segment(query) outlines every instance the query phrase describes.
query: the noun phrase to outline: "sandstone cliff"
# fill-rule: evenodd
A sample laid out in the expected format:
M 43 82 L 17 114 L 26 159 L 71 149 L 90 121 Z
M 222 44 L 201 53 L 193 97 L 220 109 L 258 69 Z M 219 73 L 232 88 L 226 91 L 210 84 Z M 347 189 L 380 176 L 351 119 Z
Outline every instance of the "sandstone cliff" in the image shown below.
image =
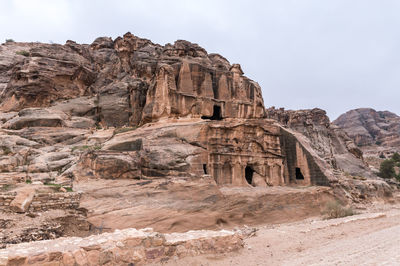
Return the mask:
M 128 33 L 114 40 L 110 38 L 98 38 L 90 45 L 81 45 L 69 40 L 65 45 L 32 43 L 8 43 L 0 46 L 0 103 L 0 111 L 19 111 L 28 107 L 52 107 L 56 110 L 61 110 L 71 118 L 84 117 L 104 126 L 138 125 L 165 117 L 204 117 L 225 118 L 229 117 L 244 118 L 258 118 L 264 115 L 263 101 L 260 88 L 257 83 L 245 77 L 239 64 L 231 65 L 225 58 L 217 54 L 209 54 L 200 46 L 181 40 L 162 46 Z
M 261 90 L 257 83 L 244 76 L 240 64 L 231 64 L 222 56 L 208 53 L 198 45 L 183 40 L 162 46 L 128 33 L 114 40 L 105 37 L 99 38 L 89 45 L 67 41 L 66 45 L 33 43 L 8 43 L 0 46 L 0 182 L 2 186 L 0 201 L 3 223 L 8 226 L 0 234 L 3 243 L 13 243 L 35 239 L 32 235 L 36 228 L 54 228 L 40 238 L 52 238 L 64 235 L 88 235 L 100 230 L 152 227 L 162 232 L 233 227 L 238 225 L 293 220 L 320 213 L 325 202 L 336 197 L 355 202 L 390 196 L 390 186 L 375 177 L 363 163 L 362 153 L 345 133 L 330 123 L 323 110 L 288 111 L 264 108 Z
M 391 155 L 395 151 L 400 152 L 400 117 L 393 113 L 388 111 L 376 111 L 370 108 L 361 108 L 359 109 L 351 110 L 338 117 L 333 123 L 343 129 L 365 153 L 371 156 L 379 156 L 383 157 Z
M 293 134 L 302 145 L 311 153 L 322 170 L 324 171 L 331 181 L 331 186 L 338 188 L 337 192 L 345 194 L 355 200 L 364 199 L 369 193 L 369 196 L 384 194 L 389 192 L 388 184 L 379 179 L 364 160 L 363 153 L 346 133 L 346 132 L 334 124 L 331 123 L 325 111 L 317 108 L 310 110 L 298 110 L 296 111 L 280 109 L 276 109 L 274 107 L 266 109 L 266 116 L 277 121 L 283 126 L 283 130 Z M 345 191 L 340 189 L 345 187 Z M 350 192 L 351 196 L 347 193 Z

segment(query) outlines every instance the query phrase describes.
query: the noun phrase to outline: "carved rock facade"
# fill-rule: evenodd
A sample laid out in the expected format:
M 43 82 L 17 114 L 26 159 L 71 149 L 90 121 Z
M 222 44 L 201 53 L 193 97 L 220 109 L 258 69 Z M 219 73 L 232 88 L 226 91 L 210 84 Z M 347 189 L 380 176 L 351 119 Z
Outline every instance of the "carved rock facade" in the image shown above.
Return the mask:
M 168 117 L 207 117 L 215 119 L 228 118 L 262 118 L 265 112 L 260 88 L 258 84 L 244 76 L 239 64 L 230 65 L 226 59 L 216 54 L 209 54 L 202 48 L 186 41 L 176 41 L 173 45 L 169 44 L 162 46 L 155 44 L 148 40 L 139 38 L 128 33 L 113 41 L 109 38 L 98 38 L 90 45 L 81 45 L 69 40 L 65 45 L 51 44 L 5 44 L 0 47 L 0 52 L 4 58 L 4 64 L 0 69 L 1 81 L 0 108 L 4 111 L 18 111 L 27 107 L 44 107 L 53 105 L 60 100 L 65 100 L 75 106 L 80 103 L 69 100 L 84 96 L 94 99 L 94 106 L 84 114 L 104 126 L 138 125 Z M 21 55 L 21 50 L 25 56 Z

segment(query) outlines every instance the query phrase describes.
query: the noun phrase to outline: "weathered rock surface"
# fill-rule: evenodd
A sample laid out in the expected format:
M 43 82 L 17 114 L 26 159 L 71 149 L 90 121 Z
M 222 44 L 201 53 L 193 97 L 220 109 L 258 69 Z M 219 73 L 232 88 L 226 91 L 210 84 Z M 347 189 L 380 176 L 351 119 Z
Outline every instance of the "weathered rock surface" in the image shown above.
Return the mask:
M 272 108 L 267 109 L 267 117 L 277 120 L 284 126 L 283 130 L 289 132 L 294 135 L 299 142 L 312 154 L 315 161 L 329 179 L 331 186 L 335 188 L 336 193 L 357 202 L 366 198 L 385 197 L 390 197 L 391 193 L 391 188 L 385 181 L 379 180 L 364 161 L 363 153 L 346 133 L 339 127 L 331 123 L 323 110 L 319 109 L 291 111 L 291 110 L 278 109 Z M 296 152 L 286 152 L 292 154 Z
M 337 118 L 333 123 L 343 129 L 354 141 L 362 150 L 370 156 L 376 156 L 380 155 L 387 156 L 391 155 L 395 151 L 400 152 L 400 117 L 392 112 L 386 111 L 376 111 L 370 108 L 361 108 L 346 112 Z
M 300 133 L 305 137 L 312 149 L 334 169 L 340 169 L 352 174 L 360 174 L 366 166 L 363 161 L 363 156 L 362 152 L 347 135 L 346 133 L 336 126 L 330 123 L 325 111 L 316 108 L 311 110 L 302 110 L 294 111 L 281 109 L 269 108 L 267 111 L 267 116 L 278 121 L 283 125 Z M 363 171 L 368 175 L 369 171 Z
M 44 107 L 57 105 L 65 111 L 77 113 L 72 107 L 80 105 L 79 97 L 94 97 L 93 105 L 88 104 L 88 108 L 80 107 L 78 113 L 93 118 L 102 125 L 109 126 L 137 125 L 167 117 L 176 117 L 180 116 L 199 117 L 204 116 L 218 118 L 222 117 L 253 118 L 263 117 L 264 111 L 261 90 L 257 83 L 245 77 L 239 64 L 230 65 L 228 61 L 220 55 L 208 54 L 205 50 L 196 44 L 185 41 L 181 41 L 161 46 L 128 33 L 113 41 L 108 38 L 98 38 L 90 45 L 82 45 L 69 41 L 65 45 L 29 43 L 21 44 L 3 44 L 0 48 L 1 66 L 0 70 L 2 89 L 0 96 L 0 109 L 4 111 L 18 111 L 27 107 Z M 56 101 L 65 100 L 71 102 L 60 106 Z M 21 56 L 21 50 L 25 56 Z
M 85 238 L 65 238 L 54 241 L 44 241 L 15 245 L 5 250 L 0 250 L 0 265 L 41 265 L 45 264 L 80 265 L 132 265 L 132 263 L 141 265 L 156 262 L 164 261 L 175 256 L 181 257 L 198 255 L 203 254 L 215 254 L 236 251 L 243 247 L 242 233 L 239 231 L 191 231 L 184 233 L 162 234 L 153 231 L 149 228 L 138 230 L 132 228 Z
M 391 188 L 372 174 L 362 160 L 362 153 L 345 133 L 331 124 L 322 110 L 288 111 L 264 108 L 261 90 L 257 83 L 245 77 L 239 64 L 231 64 L 222 56 L 208 53 L 196 44 L 181 40 L 162 46 L 128 33 L 116 39 L 101 37 L 88 46 L 69 41 L 64 45 L 32 43 L 8 43 L 0 46 L 0 152 L 1 214 L 6 222 L 10 213 L 16 215 L 9 206 L 21 187 L 36 187 L 30 207 L 22 208 L 37 228 L 53 228 L 40 234 L 43 239 L 71 235 L 76 231 L 65 233 L 66 223 L 54 223 L 54 219 L 41 220 L 42 214 L 64 211 L 59 218 L 64 221 L 83 220 L 91 225 L 73 226 L 80 235 L 131 227 L 140 228 L 150 226 L 162 232 L 181 231 L 200 229 L 231 228 L 238 225 L 294 220 L 320 214 L 322 205 L 338 196 L 354 202 L 390 196 Z M 3 243 L 13 243 L 39 239 L 31 227 L 22 228 L 13 222 L 22 231 L 14 238 L 3 235 Z
M 16 212 L 21 213 L 26 212 L 29 208 L 31 204 L 35 194 L 35 189 L 33 188 L 26 188 L 19 190 L 13 201 L 11 201 L 10 205 L 10 209 Z

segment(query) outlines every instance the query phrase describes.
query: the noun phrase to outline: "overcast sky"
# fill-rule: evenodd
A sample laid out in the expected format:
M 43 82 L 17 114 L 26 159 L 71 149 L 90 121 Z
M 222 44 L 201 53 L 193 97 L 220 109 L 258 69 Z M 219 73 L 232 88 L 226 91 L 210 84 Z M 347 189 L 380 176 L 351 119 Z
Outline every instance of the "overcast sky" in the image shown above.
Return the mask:
M 180 0 L 41 0 L 0 0 L 0 43 L 9 37 L 17 41 L 34 41 L 64 43 L 69 39 L 82 43 L 91 43 L 97 36 L 110 36 L 115 38 L 129 31 L 135 35 L 149 39 L 160 44 L 171 43 L 180 38 L 199 44 L 210 53 L 220 53 L 232 63 L 240 63 L 246 75 L 262 86 L 265 106 L 284 107 L 288 109 L 301 109 L 318 107 L 326 110 L 332 120 L 347 110 L 362 107 L 370 107 L 380 110 L 390 110 L 400 115 L 400 0 L 282 0 L 266 1 L 204 0 L 200 1 Z

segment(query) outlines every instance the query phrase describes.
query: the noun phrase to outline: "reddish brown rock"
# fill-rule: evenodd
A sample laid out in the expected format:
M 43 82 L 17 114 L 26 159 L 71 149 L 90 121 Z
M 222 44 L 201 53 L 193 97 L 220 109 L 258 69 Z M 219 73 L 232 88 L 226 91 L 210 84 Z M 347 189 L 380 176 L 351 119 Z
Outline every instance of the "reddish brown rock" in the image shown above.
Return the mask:
M 105 126 L 137 125 L 167 117 L 187 116 L 191 117 L 238 118 L 260 118 L 264 116 L 263 102 L 259 85 L 244 76 L 240 65 L 236 64 L 231 66 L 226 59 L 218 55 L 210 55 L 201 47 L 186 41 L 181 41 L 161 46 L 128 33 L 113 41 L 108 38 L 98 38 L 90 45 L 79 45 L 69 40 L 65 45 L 31 44 L 15 44 L 27 50 L 27 56 L 17 61 L 12 53 L 17 53 L 10 45 L 4 45 L 0 53 L 6 54 L 8 61 L 4 61 L 3 71 L 7 73 L 3 83 L 5 87 L 0 99 L 0 107 L 2 111 L 20 110 L 27 107 L 42 107 L 49 106 L 60 100 L 73 99 L 85 96 L 95 96 L 96 113 L 84 114 L 93 116 Z
M 265 112 L 260 86 L 245 76 L 240 64 L 231 64 L 221 55 L 209 54 L 198 45 L 181 40 L 162 46 L 128 33 L 114 40 L 105 37 L 97 38 L 90 46 L 69 41 L 64 46 L 35 43 L 19 43 L 2 45 L 0 51 L 0 109 L 6 112 L 0 113 L 0 173 L 0 181 L 8 191 L 0 196 L 0 206 L 10 212 L 10 204 L 21 186 L 37 186 L 39 192 L 31 204 L 29 215 L 39 224 L 40 235 L 34 230 L 21 233 L 19 240 L 1 236 L 4 243 L 56 238 L 68 234 L 94 233 L 122 228 L 152 226 L 164 232 L 209 228 L 231 227 L 239 225 L 293 220 L 319 214 L 324 203 L 334 197 L 332 191 L 341 197 L 356 201 L 362 198 L 388 196 L 391 188 L 384 182 L 373 180 L 375 177 L 362 161 L 362 153 L 344 132 L 331 124 L 324 111 L 319 109 L 294 111 L 269 109 Z M 63 256 L 67 263 L 96 264 L 121 263 L 165 256 L 169 254 L 191 254 L 191 248 L 203 245 L 206 250 L 214 248 L 200 240 L 164 247 L 164 239 L 154 238 L 143 243 L 144 248 L 124 250 L 120 244 L 97 254 L 97 244 Z M 63 221 L 58 220 L 44 223 L 36 212 L 61 213 Z M 70 217 L 65 217 L 67 211 L 75 214 Z M 364 180 L 353 179 L 356 174 Z
M 25 212 L 29 209 L 30 205 L 31 204 L 35 194 L 35 189 L 33 188 L 24 188 L 19 191 L 14 199 L 10 204 L 10 208 L 16 212 Z

